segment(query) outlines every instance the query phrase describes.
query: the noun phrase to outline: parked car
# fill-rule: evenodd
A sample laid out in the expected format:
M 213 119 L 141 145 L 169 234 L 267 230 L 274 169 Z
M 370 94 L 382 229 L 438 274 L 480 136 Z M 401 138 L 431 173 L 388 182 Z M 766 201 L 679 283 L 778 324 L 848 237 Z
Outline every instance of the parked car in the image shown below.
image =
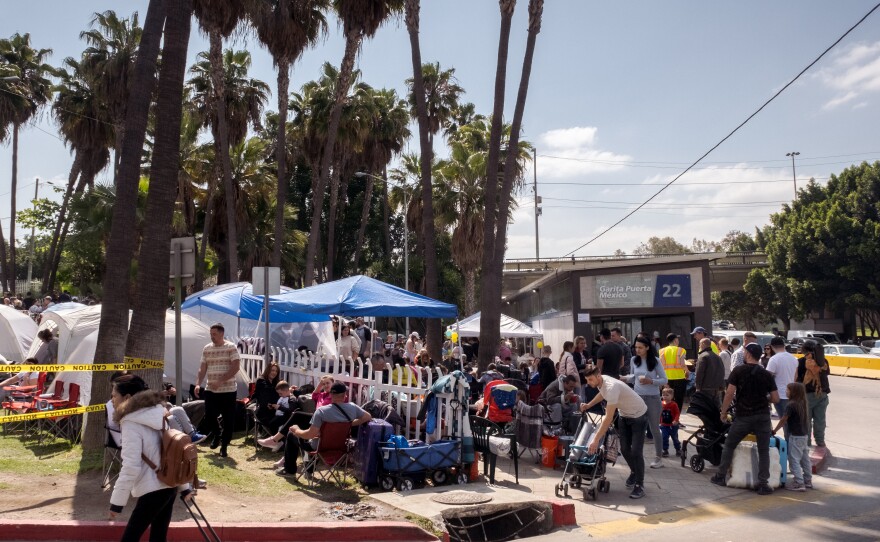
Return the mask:
M 716 340 L 722 337 L 725 337 L 729 340 L 737 337 L 741 342 L 746 331 L 717 329 L 713 329 L 712 334 Z M 753 332 L 756 336 L 758 343 L 762 348 L 771 341 L 774 336 L 772 333 L 760 332 Z
M 877 357 L 877 355 L 866 352 L 863 348 L 857 345 L 837 344 L 826 344 L 824 347 L 824 352 L 826 356 L 842 356 L 853 357 L 872 358 Z
M 822 345 L 828 344 L 826 343 L 828 342 L 821 338 L 796 337 L 786 344 L 786 350 L 791 353 L 800 353 L 802 344 L 806 341 L 810 340 Z
M 812 330 L 789 330 L 787 333 L 787 340 L 792 341 L 796 338 L 806 338 L 821 339 L 825 341 L 825 343 L 836 344 L 841 344 L 841 341 L 839 337 L 835 332 Z
M 873 347 L 869 349 L 869 353 L 878 356 L 880 356 L 880 347 Z

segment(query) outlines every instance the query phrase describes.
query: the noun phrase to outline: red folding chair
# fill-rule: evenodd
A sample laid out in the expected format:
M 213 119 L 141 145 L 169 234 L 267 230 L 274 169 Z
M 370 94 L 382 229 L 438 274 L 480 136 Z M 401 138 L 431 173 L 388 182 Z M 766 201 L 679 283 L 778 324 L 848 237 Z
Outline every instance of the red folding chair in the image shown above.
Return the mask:
M 320 426 L 318 449 L 306 453 L 303 458 L 303 468 L 297 474 L 297 481 L 301 475 L 305 475 L 311 487 L 318 479 L 325 481 L 332 479 L 340 488 L 344 486 L 345 478 L 345 470 L 348 465 L 349 452 L 348 443 L 351 433 L 352 422 L 325 422 Z
M 82 424 L 82 414 L 74 414 L 45 419 L 48 432 L 52 433 L 56 438 L 68 440 L 74 443 L 79 440 L 79 434 Z M 68 387 L 68 399 L 46 400 L 54 411 L 79 406 L 80 392 L 80 386 L 75 383 L 71 383 Z M 42 440 L 42 433 L 40 437 Z

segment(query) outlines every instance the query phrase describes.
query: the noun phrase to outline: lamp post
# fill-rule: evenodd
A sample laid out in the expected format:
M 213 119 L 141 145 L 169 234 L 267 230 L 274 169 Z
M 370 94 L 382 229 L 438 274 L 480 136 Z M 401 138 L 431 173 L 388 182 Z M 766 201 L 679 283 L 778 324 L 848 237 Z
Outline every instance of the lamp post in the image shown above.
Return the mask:
M 30 240 L 30 252 L 28 264 L 27 281 L 26 285 L 27 291 L 31 291 L 32 286 L 31 282 L 32 278 L 33 261 L 35 252 L 35 242 L 34 238 L 35 234 L 35 225 L 32 225 Z M 37 176 L 35 186 L 35 193 L 33 206 L 35 211 L 39 192 L 40 179 Z
M 539 217 L 541 214 L 541 199 L 537 192 L 536 154 L 536 149 L 533 147 L 533 187 L 535 203 L 534 202 L 535 225 L 535 238 L 536 260 L 540 260 L 539 251 Z
M 405 289 L 409 291 L 408 239 L 408 227 L 405 219 L 404 221 L 404 261 L 405 271 Z M 354 177 L 361 178 L 368 176 L 380 181 L 385 184 L 389 184 L 385 178 L 365 172 L 359 171 L 354 173 Z M 409 192 L 404 189 L 404 205 L 405 213 L 409 205 Z M 408 315 L 405 319 L 405 333 L 408 339 L 410 331 L 410 323 Z
M 795 157 L 801 153 L 793 151 L 786 154 L 787 157 L 791 157 L 792 163 L 793 180 L 794 188 L 794 198 L 796 201 L 797 197 L 796 173 L 795 170 Z

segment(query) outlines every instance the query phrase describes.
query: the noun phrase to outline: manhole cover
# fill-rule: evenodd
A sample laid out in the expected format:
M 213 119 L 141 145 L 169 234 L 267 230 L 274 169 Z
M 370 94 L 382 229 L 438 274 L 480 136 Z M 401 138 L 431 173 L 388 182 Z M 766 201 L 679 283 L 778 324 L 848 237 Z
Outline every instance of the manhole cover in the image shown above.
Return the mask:
M 481 504 L 489 502 L 494 498 L 489 495 L 475 492 L 458 490 L 454 490 L 438 494 L 431 497 L 431 500 L 442 504 L 455 505 L 464 505 Z

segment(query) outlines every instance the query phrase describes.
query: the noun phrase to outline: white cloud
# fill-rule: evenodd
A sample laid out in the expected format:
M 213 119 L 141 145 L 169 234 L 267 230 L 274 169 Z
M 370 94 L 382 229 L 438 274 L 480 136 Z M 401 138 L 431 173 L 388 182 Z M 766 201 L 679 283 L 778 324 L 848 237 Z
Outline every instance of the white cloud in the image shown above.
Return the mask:
M 621 163 L 631 160 L 630 156 L 619 154 L 597 148 L 598 137 L 597 136 L 598 128 L 591 126 L 578 126 L 566 128 L 556 129 L 545 132 L 538 137 L 537 146 L 539 156 L 537 166 L 539 179 L 553 179 L 574 178 L 595 173 L 617 171 L 625 166 Z
M 868 94 L 880 91 L 880 41 L 872 43 L 862 43 L 851 46 L 836 56 L 828 66 L 820 70 L 814 77 L 819 79 L 824 85 L 835 92 L 834 97 L 824 104 L 823 109 L 830 110 L 849 103 Z M 865 101 L 854 104 L 854 108 L 862 107 Z

